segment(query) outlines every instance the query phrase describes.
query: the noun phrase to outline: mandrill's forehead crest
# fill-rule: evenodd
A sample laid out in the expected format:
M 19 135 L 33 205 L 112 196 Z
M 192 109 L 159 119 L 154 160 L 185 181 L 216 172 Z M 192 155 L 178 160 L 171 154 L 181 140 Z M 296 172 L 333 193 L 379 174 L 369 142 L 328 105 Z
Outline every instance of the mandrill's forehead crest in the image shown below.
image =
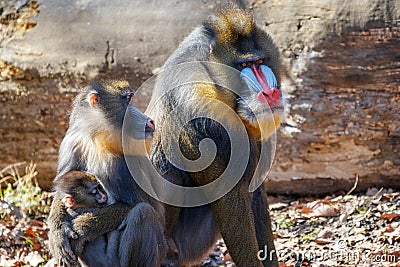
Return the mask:
M 230 44 L 234 43 L 238 41 L 239 37 L 248 37 L 254 32 L 255 24 L 252 16 L 249 12 L 237 9 L 228 9 L 219 12 L 214 16 L 211 17 L 209 22 L 211 27 L 215 32 L 217 40 L 217 43 L 224 44 Z
M 260 28 L 256 23 L 251 13 L 247 11 L 232 7 L 233 8 L 224 9 L 209 18 L 203 25 L 205 30 L 212 37 L 210 60 L 225 64 L 242 70 L 240 66 L 243 62 L 262 60 L 267 65 L 272 68 L 275 73 L 279 73 L 279 53 L 269 34 Z M 279 83 L 280 78 L 277 77 Z

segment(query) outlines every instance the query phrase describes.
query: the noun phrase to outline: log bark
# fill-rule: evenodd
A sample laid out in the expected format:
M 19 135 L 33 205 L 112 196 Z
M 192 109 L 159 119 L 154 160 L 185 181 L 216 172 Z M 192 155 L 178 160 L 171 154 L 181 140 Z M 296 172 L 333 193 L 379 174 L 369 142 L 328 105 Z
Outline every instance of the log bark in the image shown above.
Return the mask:
M 400 187 L 400 14 L 400 0 L 278 1 L 245 1 L 239 1 L 254 13 L 257 22 L 273 35 L 281 51 L 285 70 L 283 89 L 287 97 L 287 118 L 278 134 L 278 144 L 274 164 L 267 183 L 270 192 L 282 194 L 317 194 L 350 189 L 356 176 L 360 177 L 357 189 L 362 190 L 372 186 Z M 188 33 L 218 7 L 213 1 L 159 1 L 109 1 L 105 0 L 67 1 L 12 1 L 1 2 L 0 53 L 0 168 L 19 161 L 37 162 L 41 186 L 49 188 L 56 169 L 58 147 L 67 127 L 71 101 L 80 87 L 92 80 L 107 78 L 125 78 L 134 86 L 139 86 L 161 65 Z M 150 88 L 142 92 L 140 106 L 144 109 L 151 93 Z

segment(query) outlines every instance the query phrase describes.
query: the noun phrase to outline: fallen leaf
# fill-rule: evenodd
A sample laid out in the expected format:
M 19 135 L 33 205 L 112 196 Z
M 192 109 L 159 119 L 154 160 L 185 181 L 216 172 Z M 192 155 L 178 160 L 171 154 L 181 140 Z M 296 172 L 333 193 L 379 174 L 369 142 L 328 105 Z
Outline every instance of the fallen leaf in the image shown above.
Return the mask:
M 35 243 L 33 246 L 32 250 L 35 251 L 40 250 L 42 247 L 43 246 L 39 243 Z
M 308 214 L 312 213 L 312 209 L 309 208 L 305 206 L 304 205 L 301 209 L 301 213 L 308 215 Z
M 29 227 L 25 232 L 25 236 L 36 237 L 36 234 L 32 228 L 33 227 Z
M 33 220 L 30 220 L 30 224 L 33 226 L 38 227 L 43 227 L 44 223 L 41 221 L 35 219 L 31 219 Z
M 313 202 L 309 203 L 308 203 L 305 208 L 302 209 L 302 212 L 310 217 L 335 217 L 340 215 L 339 208 L 334 204 L 327 204 L 316 201 Z
M 389 225 L 385 228 L 384 232 L 387 233 L 392 233 L 395 229 L 390 225 Z
M 318 233 L 317 237 L 323 239 L 328 239 L 332 237 L 333 235 L 333 233 L 331 229 L 326 229 L 322 230 L 322 231 Z
M 318 239 L 314 240 L 315 243 L 319 245 L 324 245 L 332 243 L 332 241 L 325 239 Z
M 400 214 L 399 214 L 393 213 L 395 214 L 382 214 L 380 217 L 381 220 L 392 220 L 400 218 Z

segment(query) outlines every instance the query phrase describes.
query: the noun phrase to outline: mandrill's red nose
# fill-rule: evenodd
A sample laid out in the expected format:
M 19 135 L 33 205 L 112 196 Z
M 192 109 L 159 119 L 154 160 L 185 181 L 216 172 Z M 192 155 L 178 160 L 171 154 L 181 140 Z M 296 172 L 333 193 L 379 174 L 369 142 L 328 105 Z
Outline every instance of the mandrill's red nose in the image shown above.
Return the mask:
M 279 102 L 281 95 L 280 91 L 276 88 L 264 88 L 263 90 L 258 93 L 257 97 L 260 102 L 270 105 L 273 105 Z

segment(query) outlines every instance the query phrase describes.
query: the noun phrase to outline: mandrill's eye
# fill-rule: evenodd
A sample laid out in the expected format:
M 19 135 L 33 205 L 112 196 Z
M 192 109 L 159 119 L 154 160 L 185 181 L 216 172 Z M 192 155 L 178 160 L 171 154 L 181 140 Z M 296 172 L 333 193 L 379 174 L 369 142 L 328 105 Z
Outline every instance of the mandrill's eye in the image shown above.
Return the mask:
M 240 71 L 245 68 L 249 66 L 248 62 L 238 62 L 240 63 L 236 63 L 236 68 Z
M 134 94 L 133 92 L 128 92 L 126 95 L 126 99 L 128 104 L 129 104 Z
M 264 60 L 263 59 L 259 59 L 254 62 L 258 65 L 260 65 L 264 63 Z

